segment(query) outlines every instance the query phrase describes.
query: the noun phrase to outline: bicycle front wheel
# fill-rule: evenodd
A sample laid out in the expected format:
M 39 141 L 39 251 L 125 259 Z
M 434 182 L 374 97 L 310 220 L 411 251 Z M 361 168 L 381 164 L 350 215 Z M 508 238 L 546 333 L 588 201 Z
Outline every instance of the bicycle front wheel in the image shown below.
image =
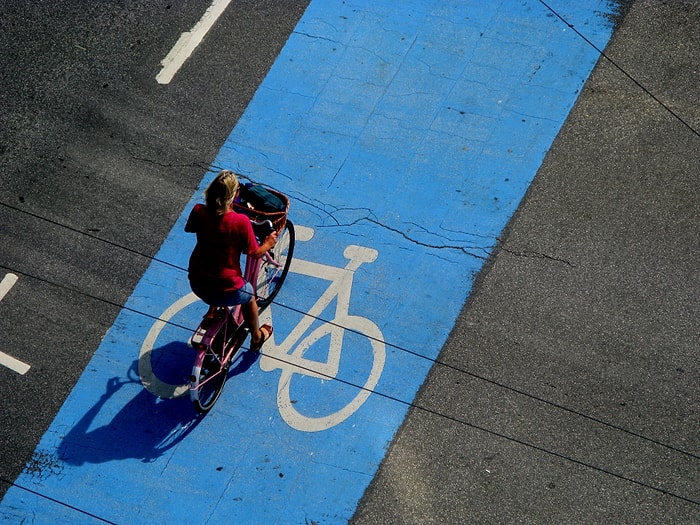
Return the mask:
M 295 242 L 295 232 L 294 227 L 291 221 L 287 220 L 285 225 L 279 233 L 276 245 L 268 252 L 267 256 L 262 258 L 258 276 L 256 290 L 258 307 L 262 310 L 269 306 L 279 291 L 288 273 L 291 264 Z

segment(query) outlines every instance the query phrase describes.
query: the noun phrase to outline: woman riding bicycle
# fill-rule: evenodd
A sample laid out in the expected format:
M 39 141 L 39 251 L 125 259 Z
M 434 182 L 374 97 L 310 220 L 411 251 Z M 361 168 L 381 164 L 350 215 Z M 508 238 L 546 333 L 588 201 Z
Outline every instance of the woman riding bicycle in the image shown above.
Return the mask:
M 228 306 L 241 305 L 243 316 L 251 334 L 251 350 L 258 351 L 273 332 L 272 326 L 268 324 L 259 327 L 258 314 L 258 306 L 252 284 L 245 281 L 241 269 L 240 260 L 242 253 L 258 259 L 275 245 L 277 240 L 277 232 L 272 232 L 259 246 L 255 237 L 250 220 L 247 216 L 233 211 L 232 205 L 239 191 L 239 182 L 235 174 L 229 170 L 222 170 L 205 191 L 205 204 L 196 204 L 191 212 L 184 231 L 197 234 L 197 242 L 189 261 L 189 279 L 192 290 L 198 297 L 211 306 Z

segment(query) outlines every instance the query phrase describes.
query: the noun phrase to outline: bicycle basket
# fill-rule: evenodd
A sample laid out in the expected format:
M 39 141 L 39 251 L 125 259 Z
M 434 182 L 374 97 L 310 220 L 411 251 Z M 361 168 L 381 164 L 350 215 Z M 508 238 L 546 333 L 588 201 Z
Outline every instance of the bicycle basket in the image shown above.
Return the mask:
M 241 185 L 239 196 L 236 202 L 233 203 L 234 210 L 248 216 L 253 220 L 257 222 L 266 220 L 270 220 L 277 231 L 281 231 L 284 226 L 289 207 L 289 200 L 287 196 L 277 191 L 259 184 L 249 183 Z

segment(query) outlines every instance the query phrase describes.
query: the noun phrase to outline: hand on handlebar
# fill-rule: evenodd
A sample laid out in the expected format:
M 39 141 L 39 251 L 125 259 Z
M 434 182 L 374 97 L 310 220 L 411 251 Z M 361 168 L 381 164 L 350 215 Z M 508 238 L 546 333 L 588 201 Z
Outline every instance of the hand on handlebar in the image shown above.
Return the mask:
M 270 249 L 275 246 L 276 243 L 278 238 L 278 231 L 274 231 L 268 235 L 265 239 L 263 243 L 263 246 L 265 246 L 266 251 Z
M 262 257 L 263 255 L 274 247 L 277 241 L 278 237 L 278 232 L 273 231 L 266 237 L 255 252 L 249 254 L 256 258 Z

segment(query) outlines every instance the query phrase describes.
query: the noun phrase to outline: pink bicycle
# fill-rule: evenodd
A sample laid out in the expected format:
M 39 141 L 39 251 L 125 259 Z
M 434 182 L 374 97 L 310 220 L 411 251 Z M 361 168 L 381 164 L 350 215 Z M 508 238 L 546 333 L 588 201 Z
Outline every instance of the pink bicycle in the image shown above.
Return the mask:
M 249 333 L 249 328 L 245 325 L 240 305 L 232 308 L 215 306 L 210 306 L 190 340 L 191 345 L 197 352 L 190 379 L 189 391 L 191 399 L 197 411 L 207 413 L 217 401 L 223 390 L 231 365 L 244 352 L 243 345 Z M 254 286 L 258 307 L 261 312 L 269 306 L 279 291 L 287 275 L 292 259 L 295 241 L 294 225 L 285 218 L 289 200 L 281 194 L 274 192 L 278 197 L 282 198 L 286 208 L 283 212 L 265 213 L 245 208 L 241 209 L 250 216 L 254 231 L 259 242 L 276 229 L 278 233 L 278 239 L 275 247 L 260 258 L 246 257 L 244 278 Z M 264 220 L 257 222 L 253 219 L 262 217 Z

